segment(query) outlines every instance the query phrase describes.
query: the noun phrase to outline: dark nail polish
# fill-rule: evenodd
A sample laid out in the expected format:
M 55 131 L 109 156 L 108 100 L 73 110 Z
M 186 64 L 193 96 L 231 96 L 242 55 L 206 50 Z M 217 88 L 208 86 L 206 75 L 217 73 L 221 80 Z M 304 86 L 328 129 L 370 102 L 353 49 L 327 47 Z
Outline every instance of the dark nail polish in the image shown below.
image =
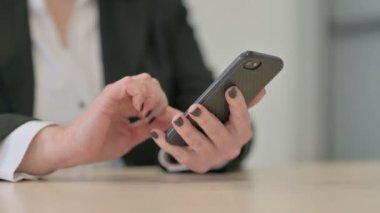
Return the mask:
M 232 87 L 229 91 L 228 93 L 231 98 L 235 98 L 237 95 L 237 91 L 235 87 Z
M 199 107 L 197 107 L 190 113 L 194 116 L 199 117 L 201 115 L 201 111 Z
M 128 119 L 130 123 L 134 123 L 140 120 L 142 118 L 135 116 L 131 116 L 133 117 L 129 117 Z
M 151 109 L 150 112 L 149 110 L 145 117 L 149 117 L 151 115 L 152 111 Z
M 151 118 L 148 122 L 148 124 L 152 124 L 156 119 L 156 117 Z
M 140 108 L 140 112 L 142 112 L 144 109 L 144 104 L 143 102 Z
M 179 127 L 181 127 L 183 124 L 183 119 L 180 117 L 173 122 Z
M 151 134 L 152 138 L 156 139 L 160 136 L 154 131 L 152 131 Z

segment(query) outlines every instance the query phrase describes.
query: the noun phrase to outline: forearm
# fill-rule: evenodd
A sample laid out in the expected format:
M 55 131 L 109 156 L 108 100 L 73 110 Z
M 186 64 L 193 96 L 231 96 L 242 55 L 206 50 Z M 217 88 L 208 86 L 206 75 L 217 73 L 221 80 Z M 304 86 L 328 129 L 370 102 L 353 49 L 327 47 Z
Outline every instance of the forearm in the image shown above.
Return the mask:
M 16 114 L 4 113 L 0 113 L 0 141 L 2 140 L 10 134 L 10 133 L 23 124 L 29 121 L 36 120 L 34 118 L 22 115 Z
M 45 175 L 50 173 L 60 168 L 66 167 L 67 162 L 64 156 L 64 146 L 62 138 L 63 138 L 64 130 L 65 127 L 61 126 L 53 125 L 55 126 L 49 126 L 44 128 L 36 134 L 26 152 L 24 157 L 17 170 L 17 172 L 25 173 L 38 176 Z

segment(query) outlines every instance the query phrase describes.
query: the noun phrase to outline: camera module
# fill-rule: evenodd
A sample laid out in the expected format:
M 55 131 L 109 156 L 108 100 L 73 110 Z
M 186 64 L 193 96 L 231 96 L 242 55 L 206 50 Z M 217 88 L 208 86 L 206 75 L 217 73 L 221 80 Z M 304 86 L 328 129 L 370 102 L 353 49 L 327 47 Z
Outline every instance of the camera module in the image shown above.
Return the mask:
M 260 61 L 252 60 L 253 61 L 249 61 L 245 63 L 244 68 L 250 70 L 255 70 L 260 67 L 262 63 Z

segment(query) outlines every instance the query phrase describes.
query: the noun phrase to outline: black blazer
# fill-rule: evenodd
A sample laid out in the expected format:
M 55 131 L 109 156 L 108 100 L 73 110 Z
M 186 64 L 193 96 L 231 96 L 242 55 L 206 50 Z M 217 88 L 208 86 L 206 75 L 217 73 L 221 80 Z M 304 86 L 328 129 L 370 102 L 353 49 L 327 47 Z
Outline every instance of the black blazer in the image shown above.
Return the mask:
M 186 10 L 180 0 L 98 0 L 99 4 L 102 54 L 104 67 L 105 85 L 128 75 L 135 75 L 142 72 L 148 72 L 159 80 L 168 98 L 171 105 L 184 111 L 195 99 L 212 81 L 212 75 L 206 67 L 194 37 L 193 32 L 186 19 Z M 28 20 L 27 0 L 0 0 L 0 141 L 16 128 L 24 123 L 33 119 L 34 93 L 35 86 L 31 50 L 31 41 Z M 125 163 L 129 165 L 150 165 L 156 163 L 158 148 L 153 141 L 149 141 L 138 146 L 124 157 Z M 239 163 L 245 154 L 233 163 Z

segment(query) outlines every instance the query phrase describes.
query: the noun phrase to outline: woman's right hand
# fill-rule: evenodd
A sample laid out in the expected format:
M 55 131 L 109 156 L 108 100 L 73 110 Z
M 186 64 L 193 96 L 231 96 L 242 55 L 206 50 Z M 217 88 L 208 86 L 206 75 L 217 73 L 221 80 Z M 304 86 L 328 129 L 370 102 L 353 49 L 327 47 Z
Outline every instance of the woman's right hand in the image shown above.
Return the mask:
M 166 96 L 162 90 L 158 81 L 147 74 L 141 74 L 136 76 L 126 77 L 106 87 L 82 115 L 71 124 L 64 126 L 57 125 L 49 126 L 41 130 L 36 136 L 28 149 L 26 154 L 17 171 L 35 175 L 43 175 L 60 168 L 72 167 L 77 165 L 102 161 L 115 159 L 127 153 L 134 147 L 145 140 L 150 137 L 150 130 L 153 128 L 159 128 L 164 129 L 170 126 L 173 110 L 168 107 L 168 102 Z M 131 123 L 131 118 L 141 118 L 138 122 Z M 58 113 L 65 109 L 56 109 Z M 168 114 L 168 116 L 162 116 L 162 114 Z M 156 116 L 160 119 L 155 120 Z

